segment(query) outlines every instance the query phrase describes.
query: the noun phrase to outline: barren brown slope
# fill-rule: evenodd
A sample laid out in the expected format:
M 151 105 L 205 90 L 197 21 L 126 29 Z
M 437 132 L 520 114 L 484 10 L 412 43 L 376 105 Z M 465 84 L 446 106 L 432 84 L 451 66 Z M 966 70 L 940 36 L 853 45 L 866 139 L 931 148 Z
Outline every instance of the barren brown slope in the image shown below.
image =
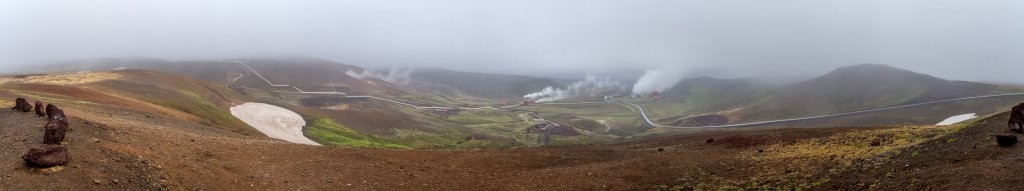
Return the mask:
M 999 134 L 1013 134 L 1020 138 L 1021 134 L 1011 132 L 1006 125 L 1010 113 L 1003 113 L 977 122 L 962 131 L 912 147 L 887 160 L 885 164 L 877 167 L 865 168 L 843 175 L 820 188 L 827 190 L 861 190 L 866 189 L 885 190 L 1024 190 L 1024 177 L 1020 176 L 1020 172 L 1024 171 L 1024 146 L 1018 145 L 1007 148 L 998 146 L 993 136 Z
M 18 112 L 0 112 L 0 119 L 8 123 L 0 128 L 6 142 L 0 164 L 9 167 L 9 176 L 0 181 L 2 187 L 16 189 L 197 189 L 224 190 L 254 189 L 259 190 L 328 190 L 341 189 L 364 190 L 581 190 L 650 190 L 662 185 L 681 185 L 694 188 L 713 188 L 742 185 L 763 172 L 783 171 L 782 160 L 752 161 L 747 154 L 778 144 L 790 144 L 799 140 L 833 135 L 837 133 L 858 130 L 849 128 L 772 130 L 768 131 L 714 132 L 624 144 L 475 151 L 359 149 L 297 145 L 261 137 L 244 136 L 205 125 L 179 120 L 172 116 L 142 111 L 129 107 L 62 102 L 61 106 L 71 115 L 82 119 L 73 119 L 72 126 L 77 129 L 68 135 L 73 159 L 65 170 L 49 175 L 40 174 L 22 166 L 18 157 L 32 142 L 32 137 L 37 137 L 39 120 Z M 9 100 L 17 96 L 34 97 L 9 93 L 0 93 L 0 100 Z M 786 186 L 791 184 L 773 179 L 775 186 Z M 705 142 L 709 137 L 721 140 L 710 144 Z M 826 172 L 815 167 L 807 170 L 819 173 Z
M 243 61 L 266 78 L 276 84 L 283 84 L 294 85 L 306 91 L 333 91 L 332 86 L 337 86 L 339 91 L 357 95 L 378 95 L 401 92 L 401 90 L 388 82 L 372 79 L 360 79 L 347 75 L 346 71 L 362 72 L 364 68 L 321 59 L 302 57 L 282 57 L 278 58 L 242 59 L 230 61 Z M 227 86 L 244 86 L 269 90 L 284 91 L 295 91 L 290 88 L 270 87 L 267 83 L 239 64 L 234 62 L 198 61 L 170 61 L 148 58 L 96 58 L 90 59 L 75 60 L 52 64 L 55 67 L 43 67 L 51 70 L 42 73 L 59 72 L 104 71 L 120 69 L 152 70 L 166 73 L 189 76 Z
M 137 110 L 167 115 L 185 121 L 209 125 L 248 135 L 261 135 L 247 125 L 230 115 L 226 110 L 231 106 L 245 102 L 246 98 L 226 87 L 191 78 L 152 71 L 124 70 L 119 71 L 84 73 L 38 75 L 23 77 L 0 77 L 0 86 L 6 91 L 40 100 L 47 103 L 100 105 L 128 107 Z
M 411 78 L 416 81 L 442 85 L 460 90 L 468 94 L 476 97 L 496 99 L 511 99 L 516 100 L 527 94 L 539 91 L 547 87 L 564 87 L 564 85 L 560 84 L 554 80 L 547 78 L 536 77 L 517 75 L 485 73 L 464 72 L 435 68 L 417 68 L 411 74 Z
M 15 189 L 123 189 L 288 190 L 567 190 L 649 190 L 661 185 L 691 185 L 702 188 L 715 187 L 735 181 L 746 181 L 750 172 L 760 170 L 736 153 L 753 151 L 771 144 L 784 144 L 800 139 L 825 136 L 853 129 L 802 129 L 778 131 L 719 132 L 624 144 L 478 151 L 360 149 L 298 145 L 259 137 L 248 137 L 193 123 L 183 123 L 167 116 L 131 110 L 127 108 L 111 108 L 69 104 L 65 106 L 71 115 L 83 117 L 72 121 L 73 130 L 68 136 L 73 159 L 64 170 L 50 175 L 43 175 L 21 165 L 19 157 L 39 133 L 35 124 L 43 121 L 25 113 L 0 111 L 0 117 L 5 123 L 0 133 L 4 139 L 0 160 L 8 177 L 0 179 L 0 187 Z M 704 142 L 708 138 L 717 138 L 725 141 L 709 144 Z M 3 94 L 0 99 L 8 99 L 15 95 Z
M 840 68 L 814 79 L 771 90 L 760 96 L 751 104 L 745 105 L 744 111 L 740 114 L 745 121 L 753 121 L 845 112 L 899 105 L 910 104 L 939 100 L 984 95 L 997 94 L 997 86 L 980 83 L 946 80 L 928 75 L 884 65 L 868 64 L 862 64 Z
M 71 123 L 75 130 L 68 134 L 72 160 L 63 170 L 54 174 L 44 175 L 22 165 L 19 156 L 40 137 L 42 121 L 30 114 L 0 110 L 0 173 L 0 188 L 16 190 L 52 189 L 213 190 L 649 190 L 663 188 L 698 189 L 772 189 L 818 188 L 833 179 L 840 189 L 850 187 L 856 182 L 842 182 L 843 175 L 864 171 L 862 164 L 899 165 L 907 147 L 944 139 L 943 133 L 955 132 L 956 127 L 916 127 L 765 129 L 734 131 L 710 131 L 651 140 L 608 145 L 588 145 L 495 150 L 400 150 L 323 147 L 293 144 L 260 136 L 247 136 L 206 123 L 184 120 L 174 112 L 164 112 L 149 106 L 123 103 L 145 102 L 129 96 L 112 96 L 89 89 L 96 84 L 130 78 L 119 77 L 71 84 L 50 84 L 47 91 L 24 87 L 0 89 L 0 100 L 12 100 L 19 97 L 55 103 L 73 117 Z M 25 78 L 3 81 L 8 84 L 33 84 Z M 151 84 L 136 87 L 143 89 L 165 89 L 165 85 Z M 66 93 L 68 88 L 79 88 L 88 93 Z M 881 140 L 879 146 L 868 146 L 876 138 Z M 200 100 L 181 98 L 185 104 Z M 10 106 L 9 102 L 0 101 L 0 106 Z M 114 104 L 97 101 L 108 99 Z

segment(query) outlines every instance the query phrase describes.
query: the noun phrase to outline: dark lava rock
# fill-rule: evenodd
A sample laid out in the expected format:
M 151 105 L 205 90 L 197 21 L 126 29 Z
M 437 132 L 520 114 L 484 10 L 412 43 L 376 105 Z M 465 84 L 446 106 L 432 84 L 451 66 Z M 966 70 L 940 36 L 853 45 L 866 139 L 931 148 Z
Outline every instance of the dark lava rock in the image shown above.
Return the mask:
M 37 100 L 35 103 L 35 109 L 34 107 L 35 112 L 38 117 L 46 117 L 46 116 L 44 112 L 44 108 L 42 102 Z
M 658 148 L 657 151 L 659 152 L 663 152 L 664 150 L 664 148 Z
M 62 120 L 58 119 L 50 119 L 44 126 L 44 133 L 43 142 L 44 144 L 57 145 L 61 143 L 65 138 L 65 134 L 68 128 L 68 123 Z
M 63 111 L 57 107 L 51 104 L 47 104 L 45 110 L 48 119 L 57 119 L 62 120 L 66 122 L 67 121 Z
M 29 166 L 40 167 L 49 167 L 66 164 L 69 160 L 70 156 L 67 148 L 62 145 L 36 145 L 29 149 L 26 154 L 21 157 Z
M 1020 103 L 1012 108 L 1009 120 L 1008 121 L 1008 127 L 1013 130 L 1019 132 L 1024 132 L 1024 103 Z
M 28 112 L 32 110 L 33 108 L 33 106 L 29 104 L 25 98 L 24 98 L 18 97 L 20 98 L 16 98 L 15 105 L 15 106 L 10 109 L 24 112 Z
M 706 141 L 706 143 L 713 143 L 715 141 L 714 138 L 708 138 Z
M 1014 135 L 997 135 L 996 137 L 998 145 L 1005 147 L 1009 147 L 1015 145 L 1018 141 L 1017 137 Z
M 878 139 L 873 139 L 875 140 L 871 141 L 870 146 L 879 146 L 881 145 L 881 141 Z

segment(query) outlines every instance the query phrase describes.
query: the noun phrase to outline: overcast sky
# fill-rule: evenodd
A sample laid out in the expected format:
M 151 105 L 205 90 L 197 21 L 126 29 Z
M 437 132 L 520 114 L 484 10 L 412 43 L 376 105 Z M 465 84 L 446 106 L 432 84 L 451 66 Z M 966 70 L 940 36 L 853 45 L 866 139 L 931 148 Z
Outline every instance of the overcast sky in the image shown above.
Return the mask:
M 308 55 L 361 66 L 434 66 L 473 71 L 547 72 L 556 71 L 626 69 L 661 70 L 661 74 L 714 75 L 729 77 L 757 75 L 817 75 L 839 66 L 866 63 L 887 64 L 952 79 L 986 81 L 1024 82 L 1024 13 L 1024 1 L 1015 0 L 911 1 L 889 0 L 854 0 L 846 1 L 812 0 L 514 0 L 507 1 L 489 0 L 328 1 L 300 0 L 263 1 L 251 0 L 228 1 L 196 0 L 97 1 L 1 0 L 0 5 L 0 62 L 10 66 L 59 59 L 99 57 L 144 56 L 175 60 L 287 55 Z

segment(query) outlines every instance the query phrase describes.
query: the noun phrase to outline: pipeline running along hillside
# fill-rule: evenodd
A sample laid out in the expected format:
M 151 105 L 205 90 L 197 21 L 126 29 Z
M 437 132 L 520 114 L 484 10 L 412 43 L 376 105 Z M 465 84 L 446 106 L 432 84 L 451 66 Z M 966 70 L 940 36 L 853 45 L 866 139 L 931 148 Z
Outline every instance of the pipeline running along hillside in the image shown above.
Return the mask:
M 745 123 L 721 125 L 701 126 L 676 126 L 662 125 L 655 123 L 641 106 L 628 102 L 628 100 L 595 102 L 580 102 L 550 103 L 536 104 L 539 105 L 571 105 L 594 104 L 625 104 L 639 111 L 639 116 L 644 119 L 645 123 L 654 127 L 684 129 L 715 128 L 741 127 L 776 123 L 787 122 L 834 117 L 889 110 L 949 102 L 958 101 L 1001 97 L 1024 96 L 1024 93 L 1009 93 L 1005 94 L 1000 94 L 976 96 L 938 100 L 918 103 L 886 107 L 831 114 L 772 120 Z M 208 61 L 215 62 L 238 63 L 261 79 L 269 85 L 273 87 L 291 87 L 298 92 L 290 92 L 280 91 L 277 93 L 314 94 L 341 95 L 352 98 L 366 98 L 379 100 L 395 104 L 403 105 L 417 109 L 461 109 L 465 110 L 488 109 L 502 109 L 507 110 L 520 105 L 513 105 L 496 108 L 497 107 L 475 107 L 471 108 L 436 106 L 420 106 L 400 101 L 372 96 L 366 95 L 353 96 L 342 92 L 306 92 L 293 85 L 279 84 L 275 84 L 254 70 L 243 61 Z M 532 111 L 528 113 L 541 119 L 544 119 Z M 551 122 L 545 119 L 543 120 Z

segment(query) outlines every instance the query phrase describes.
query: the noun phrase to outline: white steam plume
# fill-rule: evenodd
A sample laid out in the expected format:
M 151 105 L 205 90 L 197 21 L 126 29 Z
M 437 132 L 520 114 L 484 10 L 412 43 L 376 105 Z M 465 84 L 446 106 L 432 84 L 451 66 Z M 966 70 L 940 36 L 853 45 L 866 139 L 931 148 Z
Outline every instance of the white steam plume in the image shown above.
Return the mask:
M 675 65 L 661 65 L 658 69 L 645 71 L 644 75 L 638 79 L 632 90 L 633 94 L 647 94 L 656 91 L 663 91 L 673 87 L 676 84 L 684 79 L 686 71 L 683 66 Z
M 346 71 L 345 74 L 359 79 L 374 78 L 396 84 L 406 84 L 411 80 L 410 76 L 412 69 L 389 68 L 386 73 L 382 72 L 378 72 L 369 70 L 364 70 L 361 73 L 350 70 Z
M 616 90 L 622 91 L 626 88 L 619 82 L 606 77 L 605 78 L 601 78 L 588 74 L 583 81 L 578 81 L 571 84 L 565 88 L 561 88 L 547 87 L 541 91 L 525 95 L 524 98 L 537 101 L 538 102 L 546 102 L 587 95 L 592 96 L 601 96 L 597 94 L 609 92 Z

